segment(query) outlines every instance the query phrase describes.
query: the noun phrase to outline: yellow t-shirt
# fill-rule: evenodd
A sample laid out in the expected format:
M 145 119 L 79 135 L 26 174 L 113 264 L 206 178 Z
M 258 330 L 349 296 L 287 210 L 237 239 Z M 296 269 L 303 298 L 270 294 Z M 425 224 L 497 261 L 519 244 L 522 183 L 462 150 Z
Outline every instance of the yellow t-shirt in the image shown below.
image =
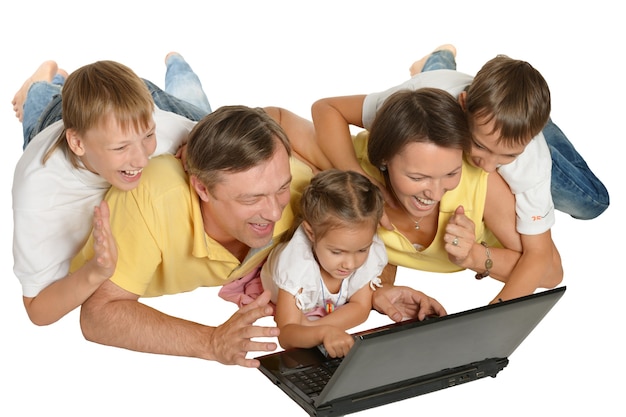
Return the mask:
M 185 292 L 204 286 L 220 286 L 248 274 L 263 261 L 284 232 L 292 225 L 294 215 L 292 210 L 299 202 L 303 188 L 309 183 L 312 175 L 310 168 L 291 157 L 291 202 L 285 209 L 280 220 L 275 226 L 273 239 L 266 247 L 252 250 L 242 262 L 205 233 L 198 195 L 190 184 L 179 160 L 170 155 L 163 155 L 152 159 L 143 172 L 140 184 L 135 190 L 124 192 L 111 187 L 105 198 L 110 206 L 112 231 L 118 246 L 118 260 L 116 270 L 111 280 L 123 289 L 143 297 L 148 297 Z M 93 256 L 93 237 L 91 236 L 82 250 L 73 260 L 71 270 L 75 270 Z
M 445 243 L 443 239 L 446 225 L 458 206 L 463 205 L 466 214 L 476 225 L 475 233 L 477 242 L 485 241 L 491 246 L 500 246 L 494 236 L 484 225 L 483 217 L 487 188 L 488 173 L 479 168 L 472 166 L 464 160 L 460 183 L 456 188 L 445 193 L 439 205 L 439 219 L 437 232 L 432 244 L 421 250 L 416 249 L 408 239 L 396 229 L 391 231 L 379 226 L 378 234 L 384 242 L 388 253 L 389 263 L 409 268 L 434 272 L 454 272 L 464 270 L 450 261 L 444 247 Z M 370 163 L 367 154 L 367 143 L 369 136 L 368 131 L 363 131 L 354 137 L 353 142 L 357 156 L 362 167 L 367 174 L 384 184 L 384 180 L 379 170 Z

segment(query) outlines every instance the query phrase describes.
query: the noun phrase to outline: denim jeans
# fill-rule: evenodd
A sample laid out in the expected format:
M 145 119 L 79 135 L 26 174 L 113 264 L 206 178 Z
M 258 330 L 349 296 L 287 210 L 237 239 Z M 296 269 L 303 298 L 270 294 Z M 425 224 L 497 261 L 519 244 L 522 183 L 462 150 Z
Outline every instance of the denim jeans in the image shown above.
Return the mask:
M 29 141 L 38 133 L 44 129 L 39 127 L 40 117 L 45 114 L 45 111 L 54 98 L 60 95 L 61 89 L 65 81 L 64 76 L 56 75 L 51 83 L 39 81 L 32 84 L 27 94 L 23 107 L 23 120 L 22 122 L 24 142 L 23 147 L 24 149 Z
M 454 55 L 450 51 L 446 50 L 434 51 L 430 56 L 429 56 L 424 64 L 422 72 L 424 72 L 443 69 L 456 70 L 456 64 Z
M 178 55 L 171 55 L 166 62 L 165 92 L 149 80 L 144 80 L 152 96 L 156 106 L 163 110 L 170 111 L 194 121 L 198 121 L 207 114 L 211 112 L 210 104 L 203 90 L 199 79 L 182 57 Z M 37 134 L 50 125 L 62 119 L 62 104 L 61 91 L 65 80 L 58 76 L 50 83 L 46 82 L 36 82 L 30 87 L 24 105 L 23 129 L 24 141 L 24 148 Z
M 586 162 L 559 128 L 550 119 L 542 131 L 545 137 L 550 150 L 553 163 L 551 181 L 551 190 L 555 208 L 576 218 L 586 220 L 595 218 L 604 212 L 609 206 L 609 195 L 608 191 L 601 181 L 597 178 L 589 168 Z
M 592 219 L 603 213 L 609 207 L 609 194 L 607 189 L 589 168 L 586 162 L 559 128 L 550 119 L 542 132 L 550 149 L 552 161 L 551 192 L 555 209 L 568 214 L 574 218 L 586 220 Z M 432 53 L 424 65 L 423 72 L 439 69 L 456 69 L 455 59 L 451 52 L 443 50 Z

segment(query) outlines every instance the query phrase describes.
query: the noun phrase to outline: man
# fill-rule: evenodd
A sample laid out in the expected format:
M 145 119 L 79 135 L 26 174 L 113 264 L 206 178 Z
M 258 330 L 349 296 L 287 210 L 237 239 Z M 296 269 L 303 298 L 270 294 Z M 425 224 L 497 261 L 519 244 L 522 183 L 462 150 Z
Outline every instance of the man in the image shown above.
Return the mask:
M 254 272 L 265 258 L 276 238 L 290 226 L 293 216 L 290 209 L 283 211 L 309 180 L 311 170 L 293 160 L 290 171 L 290 148 L 286 135 L 262 110 L 243 107 L 227 107 L 210 114 L 193 129 L 188 142 L 189 182 L 180 160 L 170 155 L 155 158 L 144 171 L 142 181 L 137 189 L 126 193 L 112 188 L 106 198 L 111 209 L 111 227 L 118 244 L 118 260 L 116 272 L 82 305 L 81 326 L 86 339 L 96 342 L 146 352 L 196 357 L 245 366 L 258 366 L 258 361 L 244 358 L 248 351 L 271 351 L 276 349 L 276 343 L 254 342 L 251 338 L 278 336 L 277 328 L 252 326 L 256 320 L 272 313 L 268 294 L 263 294 L 256 300 L 236 313 L 222 326 L 210 327 L 169 316 L 138 302 L 138 298 L 189 291 L 201 286 L 221 285 Z M 88 242 L 73 261 L 72 270 L 91 258 L 93 244 Z
M 293 222 L 293 209 L 312 174 L 309 167 L 292 157 L 287 135 L 265 111 L 241 106 L 230 106 L 221 108 L 202 119 L 190 133 L 187 150 L 188 177 L 180 161 L 169 155 L 154 158 L 144 171 L 141 183 L 135 190 L 124 192 L 113 189 L 105 196 L 111 210 L 111 229 L 117 241 L 118 259 L 116 271 L 83 305 L 81 311 L 81 327 L 86 339 L 99 343 L 145 352 L 195 357 L 248 367 L 258 367 L 258 360 L 245 358 L 248 351 L 271 351 L 276 349 L 276 343 L 252 341 L 257 337 L 273 337 L 279 335 L 276 327 L 257 327 L 252 324 L 259 318 L 271 315 L 273 310 L 269 304 L 270 294 L 266 291 L 220 326 L 212 327 L 170 316 L 140 303 L 138 298 L 185 292 L 203 286 L 217 286 L 255 275 L 271 249 Z M 405 310 L 404 303 L 419 318 L 433 312 L 446 314 L 438 302 L 420 294 L 423 298 L 407 302 L 406 297 L 416 297 L 401 288 L 389 294 L 388 311 Z M 78 267 L 92 257 L 93 244 L 88 241 L 71 266 Z

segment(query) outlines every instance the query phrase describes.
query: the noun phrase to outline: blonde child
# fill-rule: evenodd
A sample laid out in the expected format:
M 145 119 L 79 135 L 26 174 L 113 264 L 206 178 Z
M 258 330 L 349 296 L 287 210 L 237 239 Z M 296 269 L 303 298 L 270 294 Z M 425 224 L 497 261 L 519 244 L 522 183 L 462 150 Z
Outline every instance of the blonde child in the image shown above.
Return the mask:
M 116 246 L 109 225 L 109 210 L 102 198 L 111 185 L 125 191 L 132 190 L 139 184 L 143 169 L 152 155 L 175 152 L 196 123 L 187 118 L 156 108 L 150 89 L 130 68 L 114 61 L 100 61 L 81 67 L 68 76 L 52 61 L 46 61 L 26 81 L 13 100 L 14 110 L 24 126 L 24 152 L 16 166 L 12 190 L 14 229 L 13 246 L 14 272 L 21 284 L 24 306 L 31 321 L 38 325 L 47 325 L 55 322 L 80 305 L 114 272 L 117 260 Z M 93 225 L 95 257 L 74 273 L 68 274 L 70 261 L 88 238 Z M 173 64 L 182 60 L 181 55 L 169 54 L 166 63 L 169 73 Z
M 275 319 L 280 331 L 279 342 L 283 348 L 310 347 L 322 344 L 331 357 L 344 357 L 354 342 L 346 330 L 366 321 L 372 308 L 372 293 L 380 282 L 379 276 L 388 262 L 384 245 L 377 235 L 376 230 L 383 212 L 383 199 L 381 191 L 366 177 L 355 172 L 332 169 L 317 174 L 303 193 L 301 204 L 300 222 L 296 221 L 291 229 L 296 229 L 290 240 L 280 243 L 271 253 L 261 272 L 263 287 L 272 291 L 272 300 L 276 305 Z

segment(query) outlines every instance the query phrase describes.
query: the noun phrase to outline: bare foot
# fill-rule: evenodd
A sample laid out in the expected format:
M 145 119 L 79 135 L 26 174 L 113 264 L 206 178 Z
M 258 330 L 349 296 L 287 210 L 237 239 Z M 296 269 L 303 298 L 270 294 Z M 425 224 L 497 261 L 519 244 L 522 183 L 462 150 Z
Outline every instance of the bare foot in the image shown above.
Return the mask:
M 179 52 L 171 51 L 173 52 L 169 52 L 166 56 L 164 61 L 167 65 L 167 62 L 170 56 L 174 55 L 178 55 L 182 57 L 183 56 L 178 53 Z
M 425 63 L 432 53 L 437 51 L 446 50 L 450 51 L 456 58 L 456 49 L 453 45 L 449 44 L 445 44 L 440 46 L 435 49 L 430 53 L 426 55 L 419 60 L 414 62 L 409 69 L 411 77 L 421 72 L 423 68 Z
M 12 101 L 13 109 L 20 122 L 23 120 L 23 106 L 29 89 L 34 82 L 41 81 L 46 81 L 51 82 L 53 78 L 58 72 L 58 67 L 55 61 L 50 60 L 42 63 L 38 68 L 24 83 L 15 95 Z M 60 74 L 67 76 L 67 73 L 63 70 L 61 70 Z

